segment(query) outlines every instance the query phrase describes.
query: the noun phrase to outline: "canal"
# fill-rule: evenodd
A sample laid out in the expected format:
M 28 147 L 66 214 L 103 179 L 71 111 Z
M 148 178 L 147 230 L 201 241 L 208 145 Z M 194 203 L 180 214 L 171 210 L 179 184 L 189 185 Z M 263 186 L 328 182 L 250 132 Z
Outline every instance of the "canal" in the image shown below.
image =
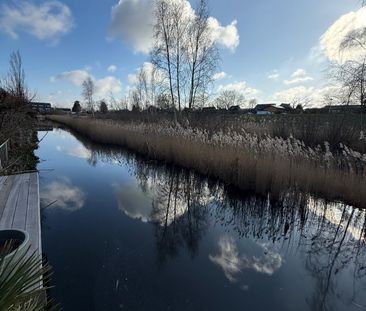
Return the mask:
M 329 202 L 300 193 L 284 193 L 281 197 L 263 196 L 242 192 L 186 170 L 145 159 L 121 148 L 99 145 L 64 130 L 55 128 L 43 139 L 37 152 L 39 159 L 43 251 L 53 270 L 51 297 L 62 306 L 63 310 L 298 310 L 366 310 L 366 212 L 341 203 Z

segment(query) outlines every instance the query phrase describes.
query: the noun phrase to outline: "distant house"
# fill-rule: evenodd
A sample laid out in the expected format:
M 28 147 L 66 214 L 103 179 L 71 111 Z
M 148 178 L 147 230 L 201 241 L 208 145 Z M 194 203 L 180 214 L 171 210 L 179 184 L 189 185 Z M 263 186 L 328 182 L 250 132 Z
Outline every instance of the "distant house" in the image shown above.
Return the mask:
M 366 107 L 365 106 L 357 105 L 335 105 L 333 106 L 326 106 L 322 108 L 323 112 L 330 113 L 359 113 L 364 112 L 366 111 Z
M 291 105 L 291 104 L 286 103 L 282 103 L 281 105 L 280 103 L 280 107 L 282 107 L 285 111 L 286 112 L 293 112 L 294 109 L 293 108 Z
M 203 107 L 201 110 L 201 112 L 208 113 L 214 113 L 218 110 L 216 108 L 211 106 L 212 107 Z
M 50 103 L 36 102 L 31 102 L 30 104 L 33 111 L 35 112 L 42 113 L 46 113 L 51 111 L 52 109 L 51 105 Z
M 241 109 L 239 105 L 233 105 L 235 106 L 230 106 L 228 110 L 231 112 L 239 112 Z
M 275 105 L 277 104 L 258 104 L 254 109 L 256 114 L 259 115 L 266 115 L 277 114 L 285 112 L 285 110 L 283 107 L 279 107 Z
M 54 110 L 61 112 L 67 113 L 71 113 L 72 111 L 72 109 L 70 108 L 57 108 Z

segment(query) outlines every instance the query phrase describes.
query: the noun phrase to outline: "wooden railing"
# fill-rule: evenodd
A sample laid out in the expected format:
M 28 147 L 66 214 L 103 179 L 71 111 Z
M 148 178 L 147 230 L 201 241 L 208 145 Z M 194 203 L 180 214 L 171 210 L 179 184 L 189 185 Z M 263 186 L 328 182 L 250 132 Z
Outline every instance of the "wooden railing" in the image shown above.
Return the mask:
M 0 145 L 0 169 L 4 168 L 9 159 L 9 151 L 10 145 L 10 141 L 9 139 L 4 142 L 4 143 Z

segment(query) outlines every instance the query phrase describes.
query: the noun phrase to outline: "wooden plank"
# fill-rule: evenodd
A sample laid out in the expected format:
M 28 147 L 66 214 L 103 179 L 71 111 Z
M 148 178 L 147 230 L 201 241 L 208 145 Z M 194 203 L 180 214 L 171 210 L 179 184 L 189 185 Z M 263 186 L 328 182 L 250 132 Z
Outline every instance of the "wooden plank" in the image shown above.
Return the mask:
M 13 184 L 8 197 L 6 203 L 2 216 L 0 220 L 0 228 L 3 229 L 8 229 L 12 228 L 13 221 L 18 198 L 19 196 L 19 192 L 22 180 L 23 180 L 23 175 L 15 175 L 14 179 Z
M 0 191 L 3 191 L 1 189 L 3 185 L 6 181 L 8 176 L 0 176 Z
M 39 190 L 39 186 L 38 173 L 31 173 L 30 176 L 29 190 L 28 203 L 27 215 L 26 220 L 26 230 L 29 234 L 30 238 L 31 250 L 33 251 L 38 250 L 40 256 L 42 251 L 41 248 L 41 234 L 40 213 Z
M 15 178 L 14 176 L 8 176 L 3 184 L 1 185 L 0 190 L 0 218 L 1 220 L 6 204 L 7 200 L 13 184 L 13 182 Z M 1 226 L 0 228 L 1 230 Z
M 26 228 L 26 223 L 28 204 L 28 200 L 30 181 L 30 174 L 23 174 L 19 190 L 19 194 L 15 211 L 12 227 L 14 229 L 18 229 L 25 230 Z
M 40 256 L 42 252 L 41 247 L 41 232 L 40 213 L 39 190 L 39 186 L 38 173 L 30 173 L 26 174 L 8 176 L 2 184 L 0 184 L 0 229 L 11 229 L 9 228 L 26 230 L 29 235 L 31 248 L 31 252 L 38 251 Z
M 19 229 L 26 230 L 29 235 L 30 252 L 32 253 L 37 252 L 40 257 L 42 256 L 41 241 L 40 205 L 39 196 L 39 186 L 38 173 L 29 173 L 25 174 L 8 176 L 5 179 L 1 178 L 0 183 L 0 229 Z M 41 276 L 39 285 L 35 285 L 35 289 L 43 286 L 43 281 Z

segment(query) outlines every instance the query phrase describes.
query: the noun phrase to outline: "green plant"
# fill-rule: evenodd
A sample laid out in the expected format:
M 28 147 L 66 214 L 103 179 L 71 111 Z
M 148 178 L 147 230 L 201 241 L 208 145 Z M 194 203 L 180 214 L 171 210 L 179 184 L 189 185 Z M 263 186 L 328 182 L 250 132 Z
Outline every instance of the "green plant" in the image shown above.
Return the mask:
M 38 253 L 39 252 L 30 253 L 29 248 L 24 252 L 22 251 L 13 253 L 9 258 L 4 256 L 0 258 L 0 310 L 6 311 L 21 310 L 31 311 L 42 310 L 56 310 L 60 308 L 57 306 L 51 306 L 51 301 L 47 301 L 46 292 L 48 288 L 41 285 L 48 282 L 50 275 L 50 268 L 47 264 L 43 262 Z

